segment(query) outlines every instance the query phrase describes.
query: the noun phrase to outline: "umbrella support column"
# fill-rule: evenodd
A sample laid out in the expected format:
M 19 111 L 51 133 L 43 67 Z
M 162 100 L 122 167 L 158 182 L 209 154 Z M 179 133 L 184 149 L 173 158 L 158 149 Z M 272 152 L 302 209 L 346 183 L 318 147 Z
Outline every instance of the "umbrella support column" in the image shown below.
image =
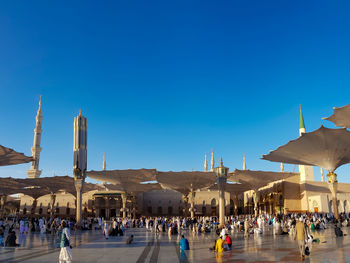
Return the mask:
M 259 196 L 258 195 L 258 191 L 254 190 L 253 198 L 254 200 L 254 213 L 255 217 L 257 217 L 259 213 L 258 206 L 258 200 Z
M 133 211 L 132 209 L 133 214 L 133 218 L 136 219 L 136 197 L 134 194 L 132 198 L 133 206 Z
M 4 217 L 5 211 L 5 205 L 7 198 L 7 196 L 5 195 L 1 195 L 1 200 L 0 198 L 1 204 L 1 217 Z
M 239 196 L 235 195 L 234 200 L 234 215 L 238 216 L 238 204 L 239 200 L 238 202 L 238 197 Z
M 56 196 L 55 194 L 51 194 L 50 197 L 50 202 L 51 212 L 50 210 L 51 214 L 51 217 L 55 216 L 54 215 L 54 205 L 56 200 Z
M 82 215 L 82 191 L 84 180 L 82 179 L 75 179 L 74 181 L 77 194 L 76 199 L 76 222 L 78 227 L 82 226 L 81 225 Z
M 219 180 L 219 223 L 222 228 L 225 224 L 225 188 L 225 183 L 227 183 L 222 181 L 224 180 Z
M 188 216 L 188 208 L 187 210 L 188 204 L 188 199 L 189 199 L 187 194 L 183 196 L 184 208 L 184 217 L 187 218 Z
M 35 197 L 32 204 L 31 212 L 32 216 L 35 215 L 35 211 L 37 206 L 37 200 Z
M 334 212 L 334 217 L 337 219 L 339 219 L 338 207 L 337 203 L 337 193 L 338 185 L 337 176 L 335 173 L 331 172 L 327 175 L 328 181 L 328 185 L 332 195 L 332 201 Z
M 221 228 L 225 226 L 225 187 L 227 180 L 228 168 L 223 166 L 223 162 L 221 157 L 221 159 L 220 166 L 214 169 L 215 172 L 217 177 L 217 183 L 219 191 L 219 227 L 221 227 Z
M 194 193 L 193 189 L 191 189 L 190 196 L 190 214 L 191 218 L 194 218 L 195 216 L 195 206 L 194 208 L 195 202 L 195 191 Z
M 125 193 L 124 193 L 121 195 L 122 199 L 122 209 L 121 209 L 123 214 L 123 218 L 126 218 L 127 214 L 126 216 L 126 201 L 127 201 L 126 199 L 127 197 Z

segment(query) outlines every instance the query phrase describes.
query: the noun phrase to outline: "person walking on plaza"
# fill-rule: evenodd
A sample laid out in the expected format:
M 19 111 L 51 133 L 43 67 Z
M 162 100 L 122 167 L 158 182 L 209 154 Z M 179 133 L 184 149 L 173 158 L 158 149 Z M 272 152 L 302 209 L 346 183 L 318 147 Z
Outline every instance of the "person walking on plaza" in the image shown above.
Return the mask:
M 300 256 L 303 261 L 305 258 L 305 238 L 306 234 L 305 227 L 303 221 L 303 219 L 302 216 L 296 224 L 295 229 L 295 235 L 294 240 L 297 240 L 300 253 Z
M 180 250 L 189 250 L 190 248 L 189 249 L 189 244 L 188 240 L 183 236 L 185 235 L 182 235 L 182 239 L 180 241 Z
M 62 232 L 60 246 L 61 248 L 59 256 L 59 263 L 71 263 L 72 261 L 72 255 L 70 243 L 70 234 L 68 226 L 67 228 L 67 223 L 64 221 L 61 222 Z
M 249 227 L 249 221 L 247 217 L 244 222 L 244 236 L 247 237 L 249 236 L 249 229 L 250 225 Z
M 108 239 L 109 237 L 109 232 L 108 234 L 109 230 L 109 226 L 107 222 L 107 221 L 104 222 L 103 233 L 105 237 L 105 239 Z

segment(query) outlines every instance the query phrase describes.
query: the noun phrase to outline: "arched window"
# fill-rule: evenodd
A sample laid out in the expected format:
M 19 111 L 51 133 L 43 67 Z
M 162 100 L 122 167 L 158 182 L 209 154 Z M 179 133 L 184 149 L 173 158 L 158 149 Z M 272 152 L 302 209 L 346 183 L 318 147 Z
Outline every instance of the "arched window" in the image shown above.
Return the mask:
M 158 215 L 162 215 L 163 214 L 162 211 L 162 207 L 160 206 L 159 205 L 158 209 L 157 213 L 158 211 Z
M 172 215 L 173 213 L 173 208 L 174 207 L 170 206 L 168 208 L 168 215 Z
M 27 212 L 27 208 L 25 206 L 23 209 L 23 214 L 25 215 Z
M 211 201 L 211 205 L 212 207 L 216 207 L 216 200 L 214 197 Z

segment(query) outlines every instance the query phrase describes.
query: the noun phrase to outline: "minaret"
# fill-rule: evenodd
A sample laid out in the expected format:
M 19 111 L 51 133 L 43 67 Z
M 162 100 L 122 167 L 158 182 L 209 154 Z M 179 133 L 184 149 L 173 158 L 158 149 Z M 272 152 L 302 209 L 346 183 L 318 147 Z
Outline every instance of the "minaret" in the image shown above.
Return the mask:
M 246 159 L 244 154 L 243 159 L 243 170 L 246 170 Z
M 105 172 L 106 169 L 106 165 L 105 152 L 104 155 L 102 168 Z
M 284 172 L 284 165 L 281 161 L 280 168 L 280 172 Z
M 212 149 L 211 163 L 211 167 L 210 171 L 213 172 L 214 170 L 214 166 L 215 164 L 213 151 Z
M 40 153 L 42 149 L 40 146 L 42 129 L 41 130 L 42 122 L 42 118 L 43 120 L 41 107 L 42 105 L 42 96 L 40 96 L 39 106 L 36 117 L 36 126 L 34 130 L 34 139 L 33 146 L 31 149 L 32 155 L 34 159 L 31 164 L 30 170 L 27 170 L 27 174 L 29 178 L 39 178 L 42 172 L 39 168 Z
M 204 168 L 204 171 L 207 172 L 208 171 L 208 167 L 207 156 L 205 152 Z
M 300 181 L 304 182 L 307 181 L 314 181 L 313 168 L 312 166 L 300 165 L 299 164 Z M 302 136 L 302 134 L 306 132 L 305 125 L 303 117 L 301 105 L 300 106 L 300 120 L 299 135 Z

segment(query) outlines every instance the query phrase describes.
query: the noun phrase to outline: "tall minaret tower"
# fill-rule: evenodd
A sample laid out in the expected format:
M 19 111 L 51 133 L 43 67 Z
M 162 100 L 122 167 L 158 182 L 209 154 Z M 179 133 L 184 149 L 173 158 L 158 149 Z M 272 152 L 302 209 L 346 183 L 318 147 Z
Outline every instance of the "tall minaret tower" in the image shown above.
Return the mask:
M 246 170 L 246 159 L 244 154 L 243 159 L 243 170 Z
M 104 155 L 102 168 L 105 172 L 106 169 L 106 165 L 105 152 Z
M 313 168 L 312 166 L 300 165 L 299 164 L 300 181 L 314 181 Z M 300 136 L 304 133 L 306 132 L 305 127 L 305 125 L 302 112 L 301 105 L 300 106 L 300 123 L 299 134 Z
M 204 171 L 207 172 L 208 171 L 208 167 L 207 156 L 205 152 L 204 168 Z
M 215 163 L 214 158 L 213 150 L 212 149 L 211 162 L 211 167 L 210 171 L 213 172 L 214 170 Z
M 30 170 L 27 170 L 27 174 L 29 178 L 39 178 L 42 172 L 39 168 L 40 153 L 42 149 L 40 146 L 42 129 L 41 130 L 42 122 L 42 118 L 43 120 L 41 107 L 42 105 L 42 96 L 40 96 L 39 106 L 36 117 L 36 126 L 34 130 L 34 139 L 33 146 L 31 149 L 32 155 L 34 159 L 31 164 Z

